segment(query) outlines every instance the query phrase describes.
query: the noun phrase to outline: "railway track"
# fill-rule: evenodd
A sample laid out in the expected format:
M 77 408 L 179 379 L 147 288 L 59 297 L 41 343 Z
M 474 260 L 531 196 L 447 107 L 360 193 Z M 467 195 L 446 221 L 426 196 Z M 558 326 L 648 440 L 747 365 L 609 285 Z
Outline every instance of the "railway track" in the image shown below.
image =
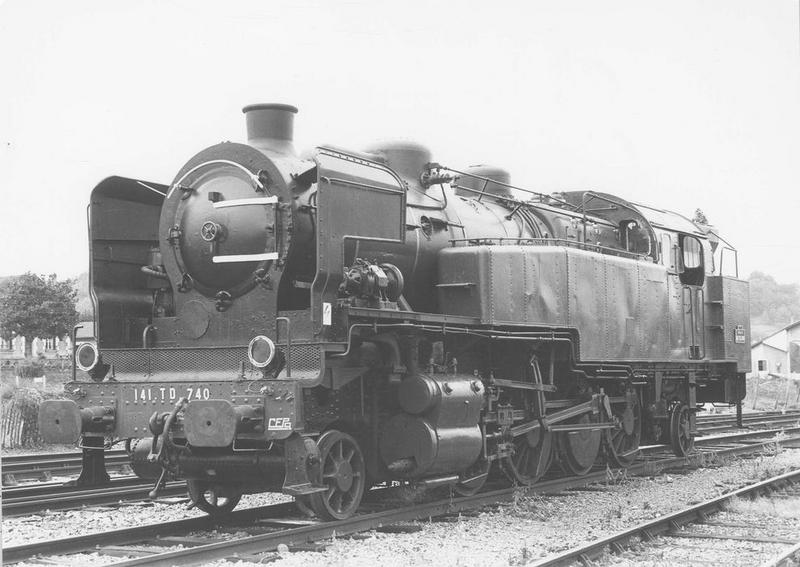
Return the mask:
M 126 557 L 112 565 L 172 565 L 195 564 L 226 558 L 247 559 L 258 562 L 269 559 L 269 555 L 280 545 L 294 546 L 325 540 L 334 534 L 338 537 L 374 529 L 392 529 L 385 527 L 400 523 L 460 513 L 513 499 L 515 490 L 511 488 L 500 488 L 469 497 L 451 498 L 414 505 L 389 506 L 375 502 L 387 493 L 373 491 L 359 514 L 347 520 L 323 522 L 300 516 L 291 503 L 238 511 L 226 518 L 224 525 L 217 525 L 208 517 L 169 522 L 65 539 L 4 548 L 3 555 L 6 563 L 13 563 L 39 556 L 58 562 L 53 556 L 62 557 L 67 554 L 94 553 Z M 534 493 L 547 494 L 607 480 L 607 471 L 599 468 L 585 476 L 544 480 L 530 489 Z M 686 465 L 689 458 L 646 456 L 627 470 L 630 475 L 640 474 L 651 475 L 656 471 Z M 731 442 L 715 450 L 714 454 L 733 455 L 757 452 L 773 444 L 774 440 L 750 441 L 736 445 Z M 800 443 L 800 432 L 794 432 L 786 441 Z M 711 451 L 699 450 L 698 455 L 711 454 Z M 251 535 L 241 537 L 243 530 Z M 69 561 L 80 561 L 78 556 Z
M 784 413 L 778 412 L 771 412 L 760 414 L 752 414 L 743 416 L 742 423 L 743 428 L 749 428 L 789 426 L 796 424 L 800 421 L 800 412 L 793 411 Z M 706 435 L 719 432 L 739 429 L 735 416 L 723 415 L 710 415 L 708 416 L 698 417 L 697 423 L 699 432 Z
M 7 516 L 14 516 L 37 513 L 43 510 L 63 510 L 89 506 L 105 506 L 117 504 L 122 501 L 146 500 L 153 485 L 153 481 L 144 481 L 131 475 L 122 477 L 113 477 L 111 483 L 102 486 L 88 487 L 78 487 L 55 482 L 7 487 L 3 489 L 2 513 Z M 800 427 L 749 431 L 741 431 L 733 434 L 713 435 L 697 438 L 696 446 L 700 448 L 711 447 L 735 449 L 744 448 L 763 439 L 781 433 L 789 434 L 800 433 Z M 663 445 L 643 446 L 640 460 L 647 463 L 655 462 L 667 458 L 671 453 L 669 446 Z M 160 498 L 173 498 L 185 495 L 185 482 L 172 482 L 160 494 Z M 42 467 L 46 459 L 32 459 L 28 461 Z M 702 458 L 702 452 L 687 459 Z M 54 463 L 60 455 L 54 454 Z
M 32 479 L 48 482 L 55 476 L 76 476 L 81 472 L 82 456 L 77 450 L 68 452 L 7 456 L 2 459 L 2 487 L 16 486 L 20 480 Z M 756 414 L 746 414 L 743 418 L 743 427 L 768 426 L 772 428 L 785 425 L 792 425 L 800 421 L 800 411 L 784 412 L 760 412 Z M 705 435 L 736 428 L 736 417 L 728 414 L 698 416 L 698 430 Z M 107 470 L 127 476 L 131 475 L 128 457 L 124 450 L 112 450 L 105 453 L 105 461 Z
M 623 560 L 634 563 L 659 557 L 667 564 L 681 564 L 713 557 L 714 564 L 727 565 L 760 565 L 765 566 L 796 565 L 795 560 L 800 560 L 800 519 L 796 518 L 779 528 L 775 520 L 747 512 L 753 507 L 737 506 L 737 500 L 745 498 L 753 499 L 788 498 L 800 503 L 800 471 L 793 471 L 745 487 L 730 493 L 638 525 L 634 527 L 534 563 L 532 567 L 550 567 L 581 564 L 585 565 L 604 558 L 603 564 L 614 563 L 609 553 L 621 555 Z M 745 542 L 756 545 L 756 550 L 751 546 L 722 546 L 719 542 Z M 770 505 L 761 505 L 758 510 L 768 510 Z
M 6 456 L 2 460 L 2 487 L 17 485 L 20 480 L 31 479 L 43 481 L 49 481 L 55 476 L 76 476 L 80 473 L 82 466 L 82 454 L 78 451 L 68 452 Z M 104 457 L 107 471 L 119 471 L 125 474 L 131 474 L 129 463 L 129 458 L 124 450 L 106 451 Z
M 800 410 L 791 410 L 789 411 L 764 411 L 745 413 L 743 415 L 743 422 L 747 422 L 769 420 L 775 418 L 791 418 L 800 419 Z M 718 414 L 704 414 L 698 415 L 697 420 L 699 424 L 708 423 L 718 423 L 723 422 L 732 423 L 736 423 L 736 416 L 732 413 L 722 413 Z
M 150 481 L 145 482 L 137 477 L 124 477 L 115 479 L 110 484 L 97 487 L 88 487 L 66 486 L 60 483 L 40 484 L 3 489 L 2 506 L 2 514 L 7 517 L 38 513 L 44 510 L 63 510 L 89 506 L 106 506 L 124 501 L 147 500 L 154 483 Z M 186 482 L 169 482 L 159 493 L 160 498 L 172 498 L 186 496 Z

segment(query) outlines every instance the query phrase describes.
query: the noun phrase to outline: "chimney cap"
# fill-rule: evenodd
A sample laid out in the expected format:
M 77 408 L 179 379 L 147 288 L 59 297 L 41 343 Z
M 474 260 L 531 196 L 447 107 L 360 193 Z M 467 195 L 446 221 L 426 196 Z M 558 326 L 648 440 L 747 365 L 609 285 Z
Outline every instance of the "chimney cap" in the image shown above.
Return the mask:
M 295 106 L 279 103 L 258 103 L 245 106 L 242 110 L 243 114 L 244 113 L 257 110 L 283 110 L 297 114 L 298 110 Z

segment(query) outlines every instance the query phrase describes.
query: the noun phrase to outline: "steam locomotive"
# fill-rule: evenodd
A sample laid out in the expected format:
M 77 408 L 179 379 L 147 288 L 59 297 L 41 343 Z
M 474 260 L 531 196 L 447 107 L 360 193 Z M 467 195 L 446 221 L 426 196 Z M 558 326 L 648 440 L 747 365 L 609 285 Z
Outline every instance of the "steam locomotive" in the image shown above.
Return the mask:
M 84 449 L 84 480 L 103 480 L 103 449 L 123 441 L 138 477 L 156 480 L 153 497 L 167 479 L 186 479 L 193 504 L 213 515 L 230 511 L 244 493 L 280 490 L 325 519 L 351 517 L 369 486 L 395 481 L 423 487 L 448 486 L 460 494 L 474 494 L 496 470 L 517 484 L 535 483 L 552 465 L 579 476 L 599 464 L 626 468 L 635 458 L 641 443 L 669 442 L 679 455 L 692 451 L 697 408 L 708 402 L 739 404 L 745 394 L 744 374 L 750 368 L 748 285 L 738 277 L 736 252 L 710 225 L 601 192 L 573 191 L 545 195 L 512 185 L 507 171 L 486 165 L 457 170 L 435 163 L 428 148 L 409 142 L 384 142 L 358 152 L 327 146 L 298 157 L 292 142 L 295 108 L 281 103 L 246 106 L 247 144 L 224 142 L 203 150 L 188 161 L 169 185 L 119 177 L 106 178 L 93 190 L 89 211 L 91 293 L 95 308 L 94 339 L 76 345 L 73 373 L 65 398 L 42 403 L 39 426 L 47 442 L 80 444 Z

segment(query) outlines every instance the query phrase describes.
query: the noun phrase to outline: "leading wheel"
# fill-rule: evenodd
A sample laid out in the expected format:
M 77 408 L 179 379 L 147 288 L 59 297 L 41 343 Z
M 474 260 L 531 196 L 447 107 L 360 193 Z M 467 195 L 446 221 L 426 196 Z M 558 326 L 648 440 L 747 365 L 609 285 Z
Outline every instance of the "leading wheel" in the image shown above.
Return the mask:
M 611 419 L 617 427 L 613 429 L 606 429 L 604 433 L 604 439 L 607 457 L 611 464 L 620 468 L 626 468 L 632 464 L 638 454 L 641 435 L 641 407 L 638 394 L 634 389 L 626 393 L 626 402 L 613 405 Z
M 673 452 L 678 456 L 685 456 L 693 450 L 694 446 L 694 437 L 691 431 L 690 412 L 687 404 L 679 403 L 674 406 L 671 412 L 670 419 L 670 439 Z
M 501 464 L 506 475 L 514 482 L 525 485 L 533 484 L 546 472 L 552 462 L 553 448 L 553 433 L 545 431 L 541 426 L 529 432 L 521 435 L 514 439 L 513 455 L 502 458 Z
M 219 485 L 212 484 L 206 481 L 196 480 L 188 480 L 187 485 L 189 496 L 195 506 L 201 510 L 212 516 L 221 516 L 230 513 L 236 506 L 240 500 L 242 494 L 239 490 L 229 486 Z
M 322 482 L 328 489 L 324 492 L 320 492 L 310 495 L 309 502 L 315 513 L 321 518 L 334 520 L 345 519 L 353 515 L 359 506 L 364 492 L 366 473 L 363 455 L 357 442 L 352 436 L 337 430 L 330 430 L 322 435 L 318 442 L 321 464 Z

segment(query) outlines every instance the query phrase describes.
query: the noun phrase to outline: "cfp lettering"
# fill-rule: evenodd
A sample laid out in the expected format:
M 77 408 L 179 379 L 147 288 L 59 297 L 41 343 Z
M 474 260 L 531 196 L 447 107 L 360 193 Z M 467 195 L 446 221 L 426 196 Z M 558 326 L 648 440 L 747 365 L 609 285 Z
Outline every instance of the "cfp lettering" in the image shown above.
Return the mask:
M 291 430 L 292 428 L 291 419 L 287 417 L 279 417 L 275 418 L 268 418 L 268 430 L 274 431 L 277 430 Z

